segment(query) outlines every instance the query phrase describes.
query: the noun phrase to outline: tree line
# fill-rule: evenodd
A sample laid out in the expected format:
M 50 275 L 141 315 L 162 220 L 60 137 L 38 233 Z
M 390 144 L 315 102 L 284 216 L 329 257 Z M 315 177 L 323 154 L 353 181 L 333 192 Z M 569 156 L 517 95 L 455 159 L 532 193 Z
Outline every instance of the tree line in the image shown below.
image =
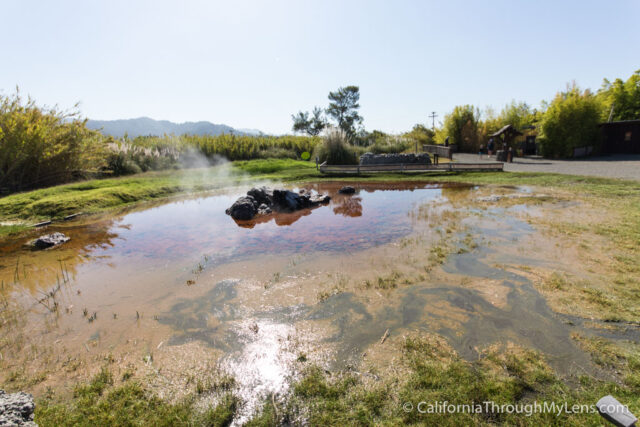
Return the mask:
M 633 120 L 640 119 L 640 69 L 624 80 L 619 77 L 612 82 L 605 78 L 600 89 L 594 92 L 589 89 L 582 89 L 574 83 L 568 85 L 564 90 L 560 91 L 549 101 L 543 101 L 540 109 L 536 109 L 524 102 L 513 101 L 507 105 L 497 114 L 490 107 L 481 112 L 479 108 L 471 105 L 456 106 L 453 111 L 446 115 L 442 127 L 434 133 L 433 142 L 442 143 L 447 136 L 464 151 L 477 152 L 480 146 L 487 146 L 489 135 L 509 124 L 520 130 L 536 132 L 542 156 L 553 158 L 570 157 L 575 148 L 591 146 L 598 150 L 601 134 L 597 124 L 608 121 Z
M 327 108 L 316 107 L 310 112 L 300 112 L 292 116 L 294 132 L 303 132 L 309 136 L 247 136 L 225 135 L 212 136 L 168 135 L 116 140 L 89 129 L 77 110 L 69 111 L 40 107 L 31 99 L 23 99 L 19 92 L 8 96 L 0 95 L 0 194 L 60 184 L 87 177 L 113 176 L 155 170 L 200 166 L 213 163 L 221 156 L 231 160 L 244 160 L 258 158 L 328 159 L 352 163 L 365 151 L 384 153 L 410 151 L 423 144 L 443 143 L 447 137 L 464 151 L 476 152 L 481 145 L 486 146 L 489 135 L 508 123 L 519 129 L 536 129 L 543 155 L 550 157 L 568 157 L 575 147 L 591 145 L 597 149 L 600 134 L 596 124 L 604 121 L 640 119 L 640 69 L 626 79 L 604 80 L 601 88 L 595 92 L 583 90 L 573 83 L 537 110 L 523 102 L 511 102 L 498 113 L 489 108 L 483 111 L 472 105 L 455 106 L 436 130 L 424 124 L 416 124 L 410 131 L 397 135 L 390 135 L 377 130 L 365 131 L 359 110 L 360 91 L 358 86 L 350 85 L 329 93 Z M 338 130 L 330 138 L 318 136 L 330 126 Z
M 384 151 L 383 147 L 408 149 L 425 144 L 442 144 L 448 137 L 450 143 L 458 145 L 460 151 L 477 152 L 482 146 L 486 147 L 491 134 L 509 124 L 521 131 L 537 134 L 537 140 L 540 144 L 541 154 L 547 157 L 571 157 L 574 148 L 592 145 L 597 151 L 600 141 L 599 123 L 611 120 L 615 121 L 640 119 L 640 69 L 625 80 L 618 78 L 613 81 L 605 79 L 600 89 L 595 92 L 588 89 L 583 90 L 574 83 L 568 85 L 564 90 L 559 92 L 549 101 L 543 101 L 541 107 L 537 109 L 524 102 L 513 101 L 502 108 L 498 113 L 490 107 L 483 110 L 474 105 L 459 105 L 446 115 L 442 123 L 434 129 L 425 124 L 416 124 L 411 130 L 400 135 L 389 135 L 377 130 L 368 133 L 361 125 L 363 121 L 358 113 L 359 87 L 347 86 L 329 94 L 330 105 L 324 110 L 316 106 L 311 113 L 301 112 L 293 116 L 293 132 L 305 132 L 310 135 L 318 135 L 332 122 L 345 133 L 349 142 L 354 146 L 374 146 L 379 151 Z M 354 120 L 341 120 L 337 112 L 348 112 L 347 117 L 354 117 Z

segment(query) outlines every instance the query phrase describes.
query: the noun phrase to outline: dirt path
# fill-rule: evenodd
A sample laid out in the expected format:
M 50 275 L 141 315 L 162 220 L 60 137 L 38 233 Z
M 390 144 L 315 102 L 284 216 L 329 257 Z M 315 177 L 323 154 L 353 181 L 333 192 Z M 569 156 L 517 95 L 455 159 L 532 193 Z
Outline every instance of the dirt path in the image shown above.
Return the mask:
M 579 175 L 629 179 L 634 180 L 640 180 L 640 155 L 616 155 L 604 157 L 592 157 L 582 160 L 555 160 L 535 158 L 515 158 L 513 163 L 505 163 L 504 171 L 512 172 L 539 172 L 558 173 L 572 175 Z M 478 162 L 480 156 L 473 154 L 459 153 L 454 155 L 454 160 L 461 162 Z M 489 159 L 486 155 L 482 155 L 482 161 L 495 161 L 494 157 Z

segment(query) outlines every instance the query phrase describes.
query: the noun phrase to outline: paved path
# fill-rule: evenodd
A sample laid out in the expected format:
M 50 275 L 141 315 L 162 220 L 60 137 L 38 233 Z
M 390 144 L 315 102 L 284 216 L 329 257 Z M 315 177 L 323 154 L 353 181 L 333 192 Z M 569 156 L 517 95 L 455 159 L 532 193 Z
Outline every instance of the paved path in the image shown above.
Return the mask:
M 513 163 L 505 163 L 503 170 L 513 172 L 545 172 L 576 175 L 596 176 L 614 178 L 622 178 L 640 181 L 640 155 L 614 155 L 603 157 L 593 157 L 577 160 L 554 160 L 535 158 L 515 158 Z M 458 153 L 454 154 L 454 161 L 465 162 L 479 162 L 479 156 L 473 154 Z M 482 161 L 495 161 L 495 157 L 488 158 L 486 155 L 482 155 Z

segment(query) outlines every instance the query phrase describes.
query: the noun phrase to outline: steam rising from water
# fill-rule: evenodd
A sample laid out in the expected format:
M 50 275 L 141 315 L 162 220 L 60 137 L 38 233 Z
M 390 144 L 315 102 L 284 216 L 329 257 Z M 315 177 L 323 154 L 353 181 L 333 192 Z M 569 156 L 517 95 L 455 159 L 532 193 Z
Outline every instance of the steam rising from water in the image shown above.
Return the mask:
M 242 186 L 257 186 L 270 185 L 270 181 L 263 180 L 259 181 L 251 179 L 250 175 L 234 167 L 232 163 L 226 157 L 216 154 L 211 157 L 207 157 L 200 151 L 192 147 L 188 147 L 178 155 L 178 164 L 183 173 L 180 184 L 183 189 L 189 191 L 198 191 L 202 189 L 223 188 L 233 185 Z

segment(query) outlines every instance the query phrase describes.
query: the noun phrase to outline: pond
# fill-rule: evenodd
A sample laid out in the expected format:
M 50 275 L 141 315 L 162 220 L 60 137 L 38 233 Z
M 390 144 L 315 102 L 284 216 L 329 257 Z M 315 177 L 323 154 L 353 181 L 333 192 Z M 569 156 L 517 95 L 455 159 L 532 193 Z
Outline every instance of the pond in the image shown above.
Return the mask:
M 588 357 L 573 344 L 569 334 L 577 323 L 551 311 L 528 277 L 503 265 L 555 265 L 542 251 L 528 253 L 516 249 L 537 232 L 527 221 L 527 215 L 535 215 L 535 208 L 522 203 L 511 207 L 478 206 L 479 187 L 422 183 L 357 183 L 355 195 L 339 195 L 342 182 L 302 184 L 301 188 L 331 195 L 331 204 L 288 214 L 277 214 L 238 224 L 223 212 L 247 189 L 145 205 L 108 215 L 91 216 L 47 227 L 46 232 L 61 231 L 72 240 L 53 250 L 31 251 L 24 246 L 33 235 L 5 243 L 1 248 L 0 276 L 3 296 L 28 307 L 25 324 L 40 345 L 62 350 L 69 357 L 95 361 L 102 354 L 114 355 L 121 365 L 143 362 L 161 368 L 164 363 L 180 367 L 193 354 L 201 361 L 212 354 L 218 368 L 237 378 L 237 393 L 245 401 L 244 417 L 248 417 L 263 397 L 271 393 L 285 394 L 302 361 L 309 359 L 330 369 L 356 369 L 371 348 L 387 338 L 421 330 L 442 334 L 465 359 L 479 358 L 478 349 L 493 343 L 510 341 L 544 352 L 557 371 L 592 370 Z M 530 189 L 504 189 L 511 194 L 530 194 Z

